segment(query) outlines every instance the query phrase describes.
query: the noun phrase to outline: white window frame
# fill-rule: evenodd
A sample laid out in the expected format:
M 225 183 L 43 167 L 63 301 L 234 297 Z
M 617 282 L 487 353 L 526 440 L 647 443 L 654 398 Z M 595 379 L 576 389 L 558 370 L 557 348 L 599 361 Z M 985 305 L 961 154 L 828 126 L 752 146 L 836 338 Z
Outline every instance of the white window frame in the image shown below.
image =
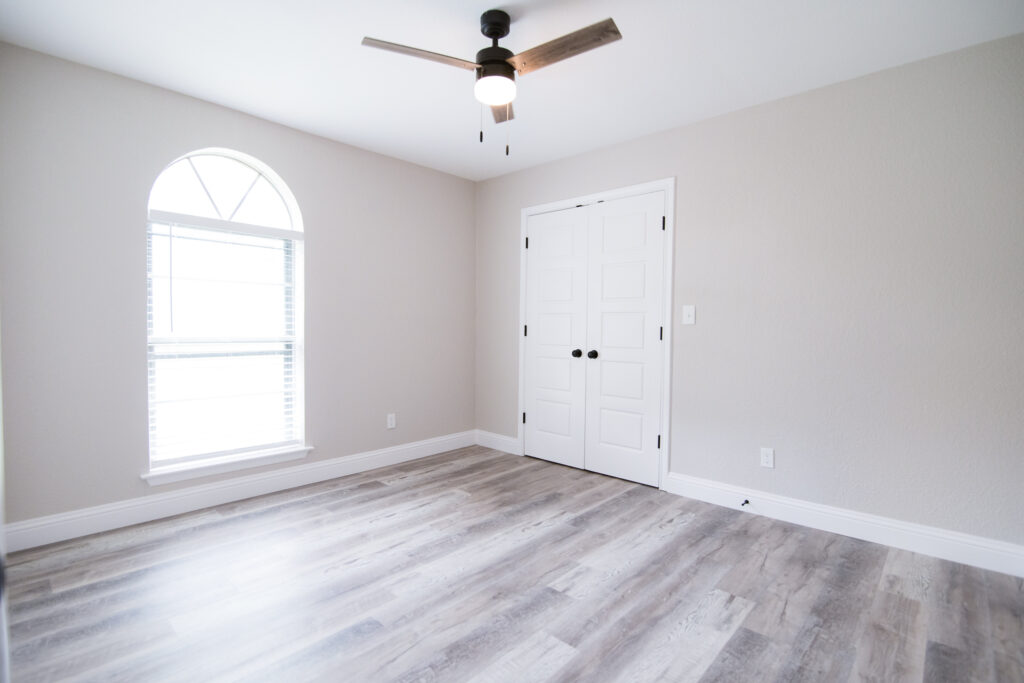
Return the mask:
M 283 229 L 153 209 L 148 210 L 147 233 L 152 232 L 153 224 L 291 241 L 292 246 L 293 336 L 274 338 L 258 338 L 259 342 L 287 342 L 292 344 L 293 404 L 293 420 L 298 438 L 294 441 L 187 456 L 154 465 L 149 452 L 147 456 L 148 469 L 140 477 L 151 485 L 166 484 L 194 478 L 304 458 L 313 448 L 305 442 L 304 379 L 304 234 L 298 206 L 286 185 L 273 171 L 257 160 L 232 150 L 218 149 L 196 150 L 176 160 L 171 165 L 191 156 L 216 155 L 231 158 L 251 168 L 266 178 L 282 197 L 291 218 L 293 229 Z M 246 341 L 240 338 L 176 338 L 150 337 L 147 332 L 147 346 L 158 344 Z M 147 234 L 147 249 L 152 236 Z

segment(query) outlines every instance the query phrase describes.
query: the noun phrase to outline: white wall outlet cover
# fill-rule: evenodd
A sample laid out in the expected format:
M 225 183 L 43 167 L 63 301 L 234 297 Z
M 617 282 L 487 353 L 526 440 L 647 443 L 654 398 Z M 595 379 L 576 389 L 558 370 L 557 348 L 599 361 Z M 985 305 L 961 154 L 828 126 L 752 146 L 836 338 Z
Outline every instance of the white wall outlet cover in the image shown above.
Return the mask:
M 691 325 L 695 324 L 695 305 L 682 305 L 682 325 Z
M 392 429 L 396 428 L 396 413 L 388 413 L 386 417 L 386 425 L 387 429 Z
M 762 447 L 760 450 L 760 463 L 762 467 L 770 468 L 774 468 L 774 458 L 775 456 L 773 448 L 766 448 Z

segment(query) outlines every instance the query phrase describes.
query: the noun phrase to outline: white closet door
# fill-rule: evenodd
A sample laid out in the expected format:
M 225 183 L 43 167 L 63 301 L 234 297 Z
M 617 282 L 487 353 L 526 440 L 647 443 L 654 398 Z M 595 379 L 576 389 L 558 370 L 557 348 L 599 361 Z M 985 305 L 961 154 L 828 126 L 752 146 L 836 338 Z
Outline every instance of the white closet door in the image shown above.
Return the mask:
M 589 207 L 588 258 L 587 352 L 597 352 L 597 358 L 587 358 L 585 469 L 655 486 L 659 483 L 659 443 L 662 379 L 662 351 L 660 339 L 663 291 L 664 192 L 655 193 L 599 203 Z
M 586 355 L 587 257 L 588 212 L 584 207 L 529 216 L 527 226 L 528 239 L 526 296 L 527 324 L 524 358 L 526 423 L 525 428 L 525 454 L 580 468 L 584 467 L 584 454 Z M 581 350 L 581 357 L 572 357 L 572 351 Z

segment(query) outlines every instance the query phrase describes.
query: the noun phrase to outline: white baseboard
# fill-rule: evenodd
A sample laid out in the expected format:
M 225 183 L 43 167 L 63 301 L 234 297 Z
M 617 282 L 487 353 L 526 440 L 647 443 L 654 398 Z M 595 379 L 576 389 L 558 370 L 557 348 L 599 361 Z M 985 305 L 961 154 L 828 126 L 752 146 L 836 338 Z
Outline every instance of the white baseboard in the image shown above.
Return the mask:
M 464 432 L 177 490 L 13 523 L 5 525 L 8 552 L 12 552 L 166 517 L 404 462 L 475 444 L 514 454 L 520 454 L 520 439 L 480 430 Z M 670 472 L 661 488 L 668 492 L 817 529 L 841 534 L 1008 574 L 1024 577 L 1024 546 L 986 538 L 800 500 Z M 750 505 L 740 507 L 742 500 L 750 500 Z
M 477 429 L 475 435 L 476 444 L 482 446 L 507 453 L 521 455 L 522 451 L 519 439 L 516 437 L 511 437 Z
M 1016 576 L 1024 577 L 1024 546 L 967 534 L 810 502 L 670 472 L 661 488 L 667 492 L 810 527 Z M 741 506 L 743 500 L 749 500 L 749 505 Z
M 12 523 L 5 526 L 8 553 L 16 551 L 184 513 L 208 507 L 318 482 L 412 460 L 475 444 L 476 432 L 472 430 L 463 432 L 332 459 L 304 464 L 197 486 Z

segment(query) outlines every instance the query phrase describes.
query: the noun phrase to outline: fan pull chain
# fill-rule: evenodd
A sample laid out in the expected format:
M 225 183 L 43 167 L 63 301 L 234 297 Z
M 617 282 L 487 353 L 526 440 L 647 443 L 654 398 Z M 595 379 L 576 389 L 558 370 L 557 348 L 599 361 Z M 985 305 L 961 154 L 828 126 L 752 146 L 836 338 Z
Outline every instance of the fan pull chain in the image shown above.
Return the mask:
M 479 140 L 482 144 L 483 140 L 483 130 L 484 106 L 481 102 L 480 107 L 480 125 Z
M 511 120 L 509 117 L 509 103 L 506 103 L 506 144 L 506 156 L 509 156 L 510 144 L 510 140 Z

